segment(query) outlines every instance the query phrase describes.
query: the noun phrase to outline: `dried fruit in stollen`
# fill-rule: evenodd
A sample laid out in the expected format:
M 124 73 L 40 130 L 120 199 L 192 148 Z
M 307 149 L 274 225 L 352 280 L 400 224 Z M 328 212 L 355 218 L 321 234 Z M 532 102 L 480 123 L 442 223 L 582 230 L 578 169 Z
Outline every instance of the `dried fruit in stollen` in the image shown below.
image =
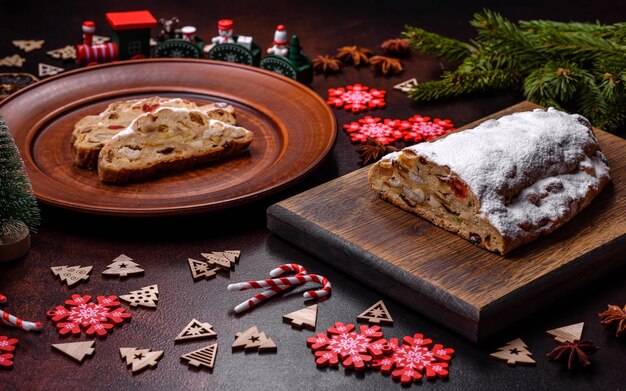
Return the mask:
M 357 152 L 361 159 L 361 164 L 364 166 L 371 162 L 375 162 L 381 158 L 385 155 L 392 152 L 398 151 L 398 148 L 389 145 L 385 145 L 381 143 L 375 139 L 371 137 L 367 137 L 365 144 L 357 148 Z
M 389 56 L 401 57 L 409 55 L 411 51 L 410 45 L 408 40 L 404 38 L 397 38 L 393 39 L 389 39 L 383 42 L 380 47 L 385 54 Z
M 357 113 L 368 110 L 372 110 L 385 107 L 386 103 L 385 99 L 386 91 L 375 89 L 370 89 L 369 87 L 358 84 L 354 84 L 346 87 L 332 88 L 328 90 L 328 97 L 327 104 L 335 108 L 342 108 L 353 113 Z
M 403 123 L 404 135 L 404 141 L 416 143 L 423 141 L 428 141 L 456 130 L 453 124 L 450 120 L 436 118 L 432 120 L 427 116 L 415 115 L 408 119 L 408 123 Z
M 574 342 L 566 341 L 557 346 L 546 355 L 554 361 L 566 361 L 568 370 L 572 370 L 577 363 L 585 367 L 591 366 L 591 362 L 588 357 L 598 351 L 598 347 L 594 346 L 592 340 L 585 340 L 581 341 L 575 340 Z
M 348 134 L 352 143 L 359 143 L 363 144 L 367 142 L 367 137 L 371 138 L 384 145 L 390 144 L 404 137 L 403 127 L 408 126 L 405 121 L 387 119 L 383 120 L 377 117 L 367 116 L 356 121 L 344 125 L 343 128 Z
M 131 318 L 131 314 L 121 307 L 116 296 L 97 296 L 97 303 L 91 302 L 91 296 L 87 295 L 83 296 L 75 294 L 71 296 L 71 300 L 66 300 L 65 305 L 69 306 L 69 310 L 63 306 L 58 306 L 54 309 L 47 312 L 47 316 L 54 322 L 57 322 L 58 334 L 65 335 L 69 333 L 76 335 L 81 333 L 81 326 L 89 337 L 96 335 L 103 337 L 116 325 L 121 323 L 125 320 Z
M 599 315 L 601 319 L 601 324 L 611 327 L 615 326 L 616 333 L 616 337 L 626 336 L 626 304 L 623 309 L 616 305 L 608 305 L 608 309 L 600 314 Z
M 343 63 L 338 59 L 334 57 L 327 55 L 317 55 L 312 61 L 313 70 L 317 73 L 327 74 L 339 72 L 341 69 Z
M 370 62 L 376 71 L 385 75 L 402 73 L 403 69 L 402 63 L 398 59 L 390 57 L 380 56 L 375 56 L 370 59 Z
M 347 64 L 351 64 L 357 66 L 369 63 L 369 57 L 373 55 L 373 51 L 372 50 L 354 45 L 352 46 L 344 46 L 338 49 L 336 57 L 342 61 Z

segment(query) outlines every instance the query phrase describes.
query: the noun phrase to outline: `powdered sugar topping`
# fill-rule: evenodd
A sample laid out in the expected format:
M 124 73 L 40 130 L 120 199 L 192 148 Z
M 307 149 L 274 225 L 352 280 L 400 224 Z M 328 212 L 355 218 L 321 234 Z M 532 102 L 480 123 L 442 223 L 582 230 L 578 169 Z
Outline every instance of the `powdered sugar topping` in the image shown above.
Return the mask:
M 433 142 L 418 144 L 407 148 L 439 165 L 448 167 L 466 183 L 481 203 L 480 212 L 504 237 L 514 238 L 523 236 L 525 231 L 532 229 L 536 231 L 547 230 L 560 219 L 571 217 L 572 210 L 578 210 L 590 190 L 596 190 L 609 176 L 609 168 L 603 155 L 598 150 L 598 143 L 587 120 L 579 115 L 571 115 L 551 108 L 546 111 L 540 109 L 508 115 L 496 120 L 489 120 L 474 128 L 453 134 Z M 385 160 L 395 160 L 400 153 L 386 155 Z

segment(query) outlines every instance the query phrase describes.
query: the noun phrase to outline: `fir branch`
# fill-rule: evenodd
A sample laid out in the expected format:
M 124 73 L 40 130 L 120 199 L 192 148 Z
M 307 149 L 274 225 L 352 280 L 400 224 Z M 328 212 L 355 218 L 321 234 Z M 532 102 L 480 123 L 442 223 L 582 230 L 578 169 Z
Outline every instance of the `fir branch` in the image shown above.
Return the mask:
M 474 49 L 471 45 L 454 39 L 444 37 L 440 35 L 426 31 L 418 27 L 405 26 L 406 30 L 403 34 L 409 41 L 412 46 L 426 53 L 452 61 L 460 61 L 472 53 Z
M 483 92 L 489 90 L 500 90 L 513 87 L 519 83 L 519 78 L 514 74 L 501 70 L 488 70 L 486 71 L 464 72 L 448 72 L 444 73 L 442 80 L 420 83 L 414 86 L 408 93 L 409 97 L 417 101 L 428 101 L 452 98 L 472 93 Z

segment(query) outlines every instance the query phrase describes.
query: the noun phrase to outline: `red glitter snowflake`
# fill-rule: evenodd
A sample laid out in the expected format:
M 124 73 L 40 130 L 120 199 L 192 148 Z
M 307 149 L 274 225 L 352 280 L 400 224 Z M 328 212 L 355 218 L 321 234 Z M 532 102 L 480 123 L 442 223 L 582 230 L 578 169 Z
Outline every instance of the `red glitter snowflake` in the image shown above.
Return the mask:
M 370 327 L 365 325 L 359 327 L 360 334 L 354 331 L 355 327 L 353 324 L 345 324 L 338 322 L 332 327 L 327 329 L 327 334 L 319 333 L 314 337 L 307 339 L 307 345 L 310 346 L 316 357 L 316 363 L 318 367 L 337 367 L 340 360 L 344 367 L 352 369 L 356 371 L 363 371 L 368 363 L 370 363 L 377 351 L 371 348 L 372 341 L 377 341 L 382 338 L 383 334 L 379 326 L 374 326 Z
M 355 84 L 346 87 L 334 88 L 328 89 L 328 98 L 327 102 L 331 107 L 338 108 L 342 108 L 353 113 L 357 113 L 368 110 L 372 110 L 378 108 L 384 108 L 386 105 L 385 99 L 386 91 L 375 89 L 370 89 L 369 87 L 359 84 Z
M 450 348 L 445 348 L 441 345 L 437 344 L 431 347 L 432 340 L 424 338 L 423 334 L 416 334 L 412 337 L 408 336 L 404 337 L 402 346 L 397 346 L 397 340 L 390 341 L 390 345 L 395 348 L 392 354 L 373 361 L 371 366 L 384 374 L 391 374 L 393 380 L 398 380 L 404 385 L 420 381 L 425 374 L 427 379 L 444 378 L 448 376 L 448 363 L 452 358 L 454 350 Z
M 351 142 L 364 144 L 369 136 L 384 145 L 387 145 L 401 139 L 405 136 L 404 130 L 411 126 L 407 121 L 394 120 L 388 119 L 380 120 L 382 118 L 367 116 L 356 121 L 343 126 L 344 130 L 350 135 Z
M 443 119 L 436 118 L 432 120 L 427 116 L 415 115 L 407 120 L 402 122 L 402 127 L 404 131 L 404 135 L 403 137 L 405 141 L 417 143 L 423 141 L 428 141 L 451 132 L 455 130 L 455 128 L 451 121 L 447 119 Z
M 0 336 L 0 351 L 11 352 L 15 350 L 15 345 L 20 341 L 15 338 L 9 338 L 5 336 Z M 0 354 L 0 367 L 8 368 L 13 366 L 12 358 L 14 357 L 12 353 L 7 353 L 3 354 Z
M 62 306 L 58 306 L 53 310 L 48 311 L 47 315 L 53 322 L 57 322 L 57 326 L 60 335 L 65 335 L 71 332 L 74 335 L 81 333 L 81 325 L 87 335 L 92 336 L 96 334 L 99 336 L 104 336 L 117 324 L 122 323 L 125 319 L 129 319 L 132 315 L 123 308 L 119 307 L 119 303 L 116 296 L 97 296 L 97 304 L 91 301 L 91 295 L 81 296 L 75 293 L 70 300 L 65 301 L 65 305 L 69 306 L 69 310 Z

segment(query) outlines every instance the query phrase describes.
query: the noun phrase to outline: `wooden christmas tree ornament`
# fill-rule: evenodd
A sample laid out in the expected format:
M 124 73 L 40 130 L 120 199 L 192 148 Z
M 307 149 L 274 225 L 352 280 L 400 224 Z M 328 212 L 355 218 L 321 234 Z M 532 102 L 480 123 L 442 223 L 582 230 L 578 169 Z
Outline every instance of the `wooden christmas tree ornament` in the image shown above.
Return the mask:
M 192 340 L 216 337 L 217 333 L 213 330 L 213 326 L 210 324 L 201 322 L 194 318 L 179 334 L 174 341 Z
M 555 341 L 560 343 L 567 342 L 573 342 L 577 340 L 581 340 L 583 330 L 584 326 L 584 321 L 579 323 L 570 325 L 559 328 L 546 331 L 548 335 L 554 337 Z
M 417 85 L 418 83 L 416 79 L 417 78 L 412 78 L 412 79 L 402 82 L 393 86 L 393 88 L 399 90 L 403 92 L 409 92 L 413 86 Z
M 65 69 L 42 63 L 38 63 L 38 73 L 39 77 L 51 76 L 55 75 L 64 71 Z
M 240 250 L 228 250 L 223 252 L 201 253 L 201 254 L 207 261 L 211 265 L 219 268 L 223 270 L 230 270 L 234 269 L 234 265 L 238 262 L 240 255 Z
M 391 325 L 393 324 L 393 320 L 388 311 L 383 301 L 381 300 L 376 303 L 357 316 L 357 320 L 360 322 L 367 322 L 371 324 L 384 324 Z
M 30 52 L 34 50 L 39 49 L 42 47 L 45 42 L 44 40 L 15 40 L 11 42 L 14 46 L 24 51 L 25 52 Z
M 277 347 L 273 340 L 267 337 L 264 332 L 259 332 L 255 325 L 247 330 L 236 334 L 236 339 L 232 346 L 233 351 L 241 350 L 250 351 L 258 351 L 259 353 L 268 352 L 277 352 Z
M 214 366 L 218 347 L 216 343 L 205 347 L 180 356 L 181 360 L 186 361 L 188 366 L 193 366 L 197 368 L 202 367 L 212 370 Z
M 92 266 L 83 267 L 79 266 L 55 266 L 51 268 L 51 269 L 55 276 L 59 277 L 61 281 L 66 283 L 70 287 L 78 283 L 82 280 L 88 280 L 90 276 L 89 274 L 92 269 Z
M 126 295 L 119 296 L 119 299 L 123 300 L 127 302 L 134 307 L 141 306 L 151 308 L 156 308 L 158 301 L 158 287 L 156 284 L 149 286 L 143 287 L 139 290 L 133 291 Z
M 0 66 L 12 67 L 16 67 L 21 68 L 26 61 L 24 58 L 16 54 L 11 56 L 10 56 L 0 59 Z
M 283 322 L 291 324 L 293 328 L 301 329 L 304 327 L 311 330 L 315 330 L 316 326 L 317 310 L 317 304 L 298 310 L 290 313 L 283 316 Z
M 95 346 L 95 341 L 86 341 L 84 342 L 65 343 L 57 344 L 52 344 L 53 348 L 76 361 L 80 363 L 88 356 L 92 356 L 95 351 L 94 344 Z
M 52 57 L 52 58 L 66 60 L 75 60 L 76 58 L 76 50 L 74 46 L 68 45 L 65 47 L 61 48 L 46 52 L 48 53 L 46 54 Z
M 108 276 L 117 276 L 122 278 L 133 275 L 139 275 L 145 273 L 144 269 L 139 268 L 139 264 L 133 262 L 131 258 L 123 254 L 114 259 L 112 264 L 108 265 L 106 270 L 102 272 L 103 275 Z
M 120 353 L 121 357 L 125 360 L 127 366 L 131 366 L 131 371 L 134 373 L 145 369 L 148 367 L 155 367 L 158 363 L 158 361 L 162 358 L 164 351 L 152 351 L 149 349 L 125 348 L 120 348 Z
M 193 280 L 196 281 L 203 278 L 208 279 L 214 278 L 216 276 L 216 272 L 217 268 L 212 268 L 207 262 L 201 261 L 196 260 L 191 258 L 187 258 L 192 275 Z
M 498 349 L 498 351 L 490 354 L 490 357 L 501 361 L 505 361 L 509 366 L 515 366 L 516 364 L 527 365 L 535 365 L 536 361 L 532 359 L 532 353 L 526 349 L 528 348 L 523 341 L 519 338 L 509 342 L 504 346 Z

